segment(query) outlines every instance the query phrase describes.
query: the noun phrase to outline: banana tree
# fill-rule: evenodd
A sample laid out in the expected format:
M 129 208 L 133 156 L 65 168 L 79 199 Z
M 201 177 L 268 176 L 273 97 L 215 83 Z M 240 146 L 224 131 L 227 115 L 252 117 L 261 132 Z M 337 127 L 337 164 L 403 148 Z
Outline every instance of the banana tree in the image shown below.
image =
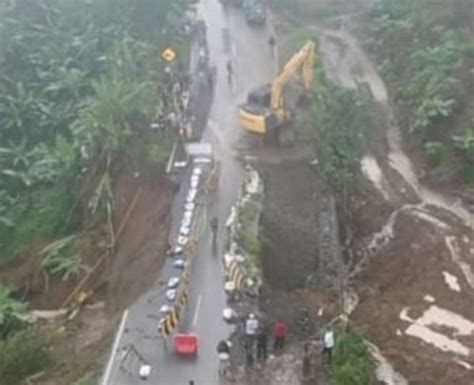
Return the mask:
M 74 276 L 78 276 L 88 271 L 89 268 L 83 264 L 81 256 L 72 251 L 73 242 L 78 238 L 74 234 L 54 242 L 45 247 L 42 252 L 43 256 L 42 267 L 52 274 L 60 274 L 63 280 L 67 280 Z

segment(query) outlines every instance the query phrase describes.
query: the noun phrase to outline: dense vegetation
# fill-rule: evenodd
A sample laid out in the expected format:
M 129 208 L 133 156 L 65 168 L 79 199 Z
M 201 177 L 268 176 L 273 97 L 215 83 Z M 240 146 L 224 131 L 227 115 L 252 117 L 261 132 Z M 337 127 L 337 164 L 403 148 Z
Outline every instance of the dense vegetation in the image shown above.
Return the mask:
M 410 1 L 377 0 L 373 9 L 368 45 L 380 59 L 381 71 L 388 82 L 404 118 L 404 126 L 409 127 L 410 143 L 423 149 L 431 166 L 447 171 L 455 171 L 462 181 L 474 181 L 474 106 L 473 102 L 474 82 L 472 76 L 474 65 L 474 2 L 470 0 L 453 0 L 442 2 L 428 0 Z
M 363 92 L 363 88 L 347 88 L 336 85 L 326 78 L 322 69 L 318 73 L 314 94 L 314 117 L 315 127 L 317 131 L 316 150 L 318 157 L 320 169 L 328 182 L 333 188 L 334 192 L 339 193 L 345 207 L 349 193 L 354 192 L 360 168 L 360 160 L 366 146 L 366 140 L 374 127 L 374 120 L 371 103 L 368 94 Z
M 363 337 L 357 330 L 351 328 L 338 334 L 334 354 L 333 365 L 334 381 L 335 385 L 370 385 L 374 383 L 373 372 L 373 360 Z
M 0 341 L 0 380 L 2 385 L 20 385 L 22 380 L 43 370 L 52 364 L 47 342 L 37 333 L 31 330 L 24 330 L 13 335 L 4 341 Z
M 368 1 L 366 0 L 334 1 L 335 0 L 320 0 L 316 1 L 312 0 L 271 0 L 272 8 L 278 12 L 284 12 L 286 16 L 292 16 L 299 21 L 303 20 L 320 21 L 344 14 L 360 12 L 361 7 Z
M 173 25 L 177 26 L 185 1 L 167 1 L 102 0 L 86 1 L 56 0 L 0 1 L 0 249 L 0 267 L 23 255 L 35 240 L 44 240 L 69 235 L 81 221 L 80 196 L 84 178 L 97 181 L 90 205 L 92 211 L 114 207 L 111 192 L 110 167 L 132 147 L 149 142 L 150 138 L 143 140 L 150 122 L 157 113 L 163 113 L 170 103 L 164 103 L 168 90 L 159 86 L 160 74 L 159 50 L 166 44 L 179 45 Z M 150 141 L 156 146 L 156 137 Z
M 182 54 L 187 45 L 178 32 L 186 0 L 18 0 L 12 1 L 0 0 L 0 268 L 33 254 L 41 254 L 43 271 L 67 278 L 86 271 L 80 254 L 73 249 L 86 213 L 109 216 L 114 208 L 113 186 L 116 173 L 127 163 L 159 162 L 166 156 L 168 139 L 149 130 L 150 124 L 159 116 L 166 116 L 173 108 L 173 93 L 168 86 L 159 56 L 161 50 L 168 45 L 176 47 Z M 0 383 L 18 385 L 26 377 L 50 365 L 47 344 L 19 321 L 26 306 L 13 298 L 11 290 L 0 285 Z

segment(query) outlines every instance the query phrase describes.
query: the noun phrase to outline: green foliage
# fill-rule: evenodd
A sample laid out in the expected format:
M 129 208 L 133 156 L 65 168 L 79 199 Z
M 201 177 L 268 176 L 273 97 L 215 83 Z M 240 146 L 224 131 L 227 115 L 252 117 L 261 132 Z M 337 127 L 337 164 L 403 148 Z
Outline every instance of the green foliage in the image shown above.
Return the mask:
M 33 330 L 24 330 L 15 334 L 0 342 L 0 383 L 3 385 L 20 385 L 26 378 L 47 368 L 52 364 L 48 347 L 45 341 Z
M 242 233 L 242 244 L 244 248 L 250 255 L 255 256 L 259 256 L 261 251 L 261 243 L 260 241 L 258 232 L 251 228 L 246 228 Z
M 365 343 L 363 336 L 355 330 L 350 329 L 338 336 L 334 352 L 333 367 L 334 376 L 336 385 L 370 385 L 374 383 L 373 372 L 373 364 L 371 355 Z
M 62 239 L 52 243 L 43 249 L 42 254 L 44 255 L 42 263 L 42 267 L 51 273 L 61 275 L 63 280 L 68 280 L 70 277 L 77 276 L 85 272 L 89 269 L 82 263 L 82 259 L 79 255 L 72 253 L 72 247 L 73 241 L 77 238 L 73 234 Z
M 114 205 L 114 200 L 111 181 L 110 175 L 107 171 L 102 177 L 93 194 L 89 202 L 88 206 L 92 213 L 96 213 L 100 209 L 108 211 L 106 212 L 111 212 Z
M 159 164 L 163 164 L 168 158 L 171 152 L 173 144 L 172 140 L 170 138 L 162 137 L 154 138 L 149 142 L 147 147 L 148 159 L 153 162 Z
M 284 45 L 288 50 L 290 55 L 294 55 L 295 50 L 299 49 L 309 40 L 315 37 L 311 31 L 306 28 L 302 27 L 296 27 L 288 31 L 285 35 L 285 40 Z
M 444 147 L 443 143 L 435 141 L 432 141 L 424 143 L 424 150 L 431 165 L 434 167 L 438 166 L 441 163 Z
M 75 224 L 70 217 L 74 197 L 69 190 L 70 186 L 62 185 L 51 185 L 29 192 L 22 196 L 14 195 L 0 194 L 0 215 L 6 218 L 9 223 L 0 223 L 0 243 L 1 247 L 0 266 L 10 262 L 27 250 L 31 242 L 38 239 L 51 237 L 58 234 L 64 234 L 71 230 Z M 2 215 L 2 207 L 4 207 Z
M 461 168 L 461 172 L 463 180 L 467 183 L 474 183 L 474 122 L 473 126 L 466 128 L 463 136 L 453 136 L 454 146 L 460 153 L 463 160 Z
M 81 182 L 79 172 L 92 164 L 100 172 L 106 168 L 105 161 L 115 161 L 114 156 L 128 154 L 127 147 L 147 130 L 156 104 L 160 104 L 155 89 L 160 70 L 159 51 L 165 45 L 182 46 L 177 29 L 187 0 L 105 0 L 83 1 L 57 0 L 40 1 L 32 0 L 17 0 L 0 4 L 0 138 L 3 147 L 0 152 L 0 265 L 9 261 L 26 249 L 35 238 L 65 235 L 64 226 L 69 220 L 71 207 L 81 200 L 76 196 L 81 190 L 73 187 Z M 96 189 L 102 193 L 94 196 L 98 208 L 103 206 L 102 192 L 107 197 L 112 188 L 111 182 L 101 179 Z
M 342 14 L 360 11 L 361 7 L 366 4 L 366 0 L 353 0 L 350 2 L 340 2 L 328 0 L 326 1 L 320 1 L 316 2 L 311 0 L 272 0 L 272 8 L 278 12 L 284 13 L 291 12 L 300 19 L 308 17 L 312 20 L 324 20 L 335 17 Z
M 421 143 L 431 142 L 436 134 L 436 140 L 446 139 L 445 153 L 453 153 L 453 145 L 448 139 L 455 135 L 452 122 L 455 114 L 467 108 L 469 103 L 463 102 L 463 97 L 469 97 L 465 79 L 468 73 L 473 55 L 474 42 L 471 34 L 474 17 L 472 0 L 449 0 L 442 4 L 429 0 L 407 1 L 377 0 L 374 5 L 370 37 L 371 46 L 380 58 L 380 65 L 383 76 L 387 79 L 395 92 L 395 98 L 406 112 L 411 133 L 416 133 Z M 430 146 L 424 148 L 429 161 L 433 166 L 437 166 L 441 160 L 439 154 L 433 154 L 440 149 Z M 440 132 L 442 124 L 447 126 Z M 455 141 L 456 146 L 461 142 Z
M 437 96 L 429 98 L 425 98 L 421 101 L 421 105 L 418 106 L 415 112 L 414 118 L 414 122 L 412 126 L 412 130 L 423 129 L 429 128 L 432 124 L 435 119 L 441 117 L 447 117 L 451 115 L 454 110 L 455 100 L 451 99 L 444 100 Z
M 316 148 L 321 170 L 335 190 L 345 195 L 349 188 L 356 186 L 356 178 L 359 168 L 359 161 L 362 155 L 367 137 L 373 129 L 374 122 L 370 102 L 366 94 L 356 89 L 349 89 L 337 86 L 331 83 L 321 75 L 314 90 L 315 96 L 314 114 L 317 133 Z
M 11 296 L 11 290 L 4 286 L 0 285 L 0 340 L 4 338 L 12 332 L 19 328 L 21 324 L 19 317 L 24 313 L 26 306 L 23 302 L 18 301 Z
M 261 210 L 261 200 L 262 196 L 261 193 L 251 194 L 247 201 L 239 208 L 239 219 L 240 227 L 238 235 L 239 235 L 240 243 L 242 247 L 248 255 L 249 268 L 252 270 L 257 269 L 260 265 L 260 256 L 262 247 L 259 230 L 259 218 Z

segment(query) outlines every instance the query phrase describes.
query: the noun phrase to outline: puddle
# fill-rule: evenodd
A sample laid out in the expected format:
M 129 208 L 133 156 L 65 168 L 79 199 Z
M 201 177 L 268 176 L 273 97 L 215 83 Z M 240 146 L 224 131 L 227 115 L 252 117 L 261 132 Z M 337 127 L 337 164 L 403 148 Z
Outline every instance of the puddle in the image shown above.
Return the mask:
M 378 347 L 371 343 L 367 343 L 370 351 L 373 357 L 376 362 L 376 367 L 375 372 L 377 380 L 386 384 L 387 385 L 407 385 L 409 384 L 407 380 L 403 375 L 396 371 L 388 360 L 383 356 Z
M 455 276 L 449 273 L 450 272 L 443 271 L 443 275 L 445 282 L 451 290 L 458 292 L 462 291 L 461 290 L 461 288 L 458 282 L 458 278 Z
M 362 158 L 361 163 L 361 171 L 369 181 L 370 180 L 380 193 L 383 195 L 384 199 L 389 200 L 389 195 L 384 186 L 384 177 L 381 169 L 377 161 L 372 155 L 367 155 Z
M 449 236 L 445 238 L 445 242 L 451 255 L 452 260 L 456 263 L 462 272 L 466 280 L 471 288 L 474 289 L 474 274 L 472 270 L 470 265 L 466 262 L 465 262 L 460 254 L 461 253 L 459 245 L 457 239 L 453 236 Z
M 408 314 L 409 308 L 404 308 L 400 314 L 400 319 L 412 324 L 405 330 L 404 334 L 418 338 L 429 344 L 434 346 L 442 351 L 455 353 L 459 355 L 470 356 L 470 349 L 457 340 L 434 330 L 429 327 L 435 325 L 449 328 L 454 332 L 454 336 L 470 336 L 474 335 L 474 322 L 471 321 L 458 314 L 445 309 L 440 308 L 432 304 L 418 319 L 412 319 Z

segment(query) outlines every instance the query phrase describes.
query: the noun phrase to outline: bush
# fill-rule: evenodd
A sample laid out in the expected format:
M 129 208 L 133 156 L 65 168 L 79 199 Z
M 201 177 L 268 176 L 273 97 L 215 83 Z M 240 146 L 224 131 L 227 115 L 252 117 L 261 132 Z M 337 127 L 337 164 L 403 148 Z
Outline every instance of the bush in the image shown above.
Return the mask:
M 426 142 L 424 145 L 424 150 L 428 160 L 431 166 L 434 167 L 438 166 L 441 163 L 444 147 L 443 143 L 435 141 L 431 142 Z
M 345 197 L 348 191 L 357 187 L 356 180 L 360 165 L 359 161 L 365 149 L 367 138 L 374 128 L 374 121 L 373 106 L 368 98 L 367 91 L 362 87 L 355 89 L 344 88 L 333 84 L 322 73 L 315 83 L 314 96 L 315 101 L 314 105 L 315 127 L 318 133 L 315 145 L 321 171 L 334 189 Z
M 8 213 L 14 225 L 13 227 L 0 224 L 0 244 L 2 251 L 0 258 L 0 266 L 14 261 L 17 256 L 25 252 L 35 239 L 45 238 L 49 238 L 56 235 L 65 235 L 68 231 L 74 227 L 70 220 L 69 215 L 74 203 L 74 195 L 69 191 L 67 185 L 58 185 L 46 186 L 34 192 L 28 192 L 21 196 L 20 200 L 24 202 L 29 200 L 29 204 L 16 205 L 10 208 Z
M 150 141 L 147 149 L 148 151 L 148 159 L 153 162 L 159 164 L 165 163 L 170 155 L 173 143 L 169 137 L 158 137 L 160 138 L 155 138 Z
M 369 351 L 362 335 L 353 329 L 347 331 L 342 333 L 337 339 L 334 353 L 333 368 L 335 379 L 335 385 L 370 385 L 374 383 L 373 372 L 373 366 L 372 357 Z
M 25 304 L 15 299 L 11 295 L 11 291 L 6 287 L 0 285 L 0 340 L 7 337 L 11 333 L 17 330 L 22 327 L 22 322 L 18 317 L 25 309 Z
M 26 330 L 17 333 L 10 337 L 0 343 L 0 383 L 3 385 L 18 385 L 29 376 L 44 370 L 50 366 L 52 362 L 48 348 L 45 340 L 32 330 Z

